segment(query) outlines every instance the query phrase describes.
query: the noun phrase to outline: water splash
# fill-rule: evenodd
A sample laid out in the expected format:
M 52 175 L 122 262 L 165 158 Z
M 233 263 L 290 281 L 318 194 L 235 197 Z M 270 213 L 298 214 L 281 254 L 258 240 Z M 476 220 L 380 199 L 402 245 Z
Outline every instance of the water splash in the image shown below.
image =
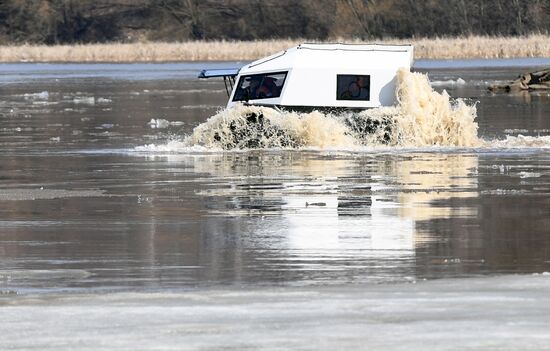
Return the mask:
M 352 147 L 357 145 L 357 141 L 350 133 L 349 129 L 337 119 L 317 111 L 305 114 L 290 112 L 280 112 L 270 108 L 253 106 L 244 106 L 240 105 L 233 108 L 222 111 L 194 129 L 193 133 L 187 140 L 190 145 L 201 145 L 209 147 L 228 149 L 259 148 L 272 148 L 281 147 L 288 148 L 311 147 L 327 148 L 332 147 Z
M 397 127 L 395 140 L 397 145 L 414 147 L 423 146 L 452 146 L 469 147 L 480 146 L 482 142 L 477 135 L 478 126 L 475 121 L 476 115 L 476 105 L 468 105 L 462 100 L 452 101 L 446 91 L 439 93 L 432 89 L 427 76 L 419 73 L 411 73 L 402 69 L 398 73 L 398 86 L 397 90 L 398 108 L 400 114 L 396 120 Z
M 281 111 L 266 107 L 238 105 L 232 108 L 222 110 L 194 129 L 192 133 L 179 142 L 171 142 L 171 151 L 177 151 L 174 147 L 181 149 L 222 150 L 232 150 L 262 148 L 281 148 L 294 149 L 298 148 L 347 149 L 400 147 L 405 148 L 444 147 L 477 148 L 507 147 L 507 144 L 515 144 L 511 147 L 519 147 L 518 142 L 523 145 L 522 140 L 528 142 L 527 148 L 533 145 L 548 144 L 548 140 L 508 139 L 504 141 L 484 141 L 477 137 L 476 108 L 475 104 L 468 104 L 460 99 L 452 100 L 445 90 L 441 93 L 434 91 L 426 75 L 419 73 L 412 73 L 405 69 L 400 69 L 397 75 L 398 83 L 396 93 L 398 104 L 392 107 L 384 107 L 365 110 L 361 112 L 325 113 L 315 111 L 308 113 Z M 159 146 L 150 145 L 138 148 L 139 151 L 157 151 Z
M 197 127 L 187 141 L 191 145 L 199 145 L 224 149 L 267 148 L 279 147 L 288 148 L 313 147 L 320 148 L 352 148 L 360 146 L 376 146 L 381 145 L 415 147 L 438 145 L 443 146 L 475 146 L 480 144 L 477 134 L 476 109 L 460 100 L 453 102 L 446 92 L 440 93 L 433 90 L 426 75 L 402 69 L 398 73 L 397 106 L 372 109 L 357 113 L 326 114 L 316 111 L 309 113 L 282 112 L 264 107 L 239 105 L 231 109 L 224 110 Z

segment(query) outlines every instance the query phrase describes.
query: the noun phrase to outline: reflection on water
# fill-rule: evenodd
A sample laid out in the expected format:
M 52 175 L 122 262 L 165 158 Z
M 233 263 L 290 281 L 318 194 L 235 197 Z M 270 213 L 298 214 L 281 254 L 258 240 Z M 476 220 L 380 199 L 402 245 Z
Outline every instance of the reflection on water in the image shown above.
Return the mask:
M 34 183 L 24 185 L 9 177 L 7 184 L 40 192 L 39 183 L 46 188 L 100 190 L 82 197 L 65 196 L 37 199 L 5 200 L 2 221 L 2 273 L 4 290 L 98 288 L 113 289 L 137 287 L 152 289 L 230 284 L 259 285 L 286 284 L 297 285 L 384 282 L 507 272 L 537 272 L 548 270 L 548 201 L 550 156 L 514 154 L 502 158 L 491 155 L 422 153 L 363 155 L 295 151 L 275 152 L 256 151 L 230 154 L 132 156 L 128 155 L 68 155 L 29 158 L 25 164 L 33 164 Z M 51 182 L 36 182 L 38 173 Z
M 395 166 L 396 177 L 401 191 L 399 202 L 403 204 L 400 210 L 400 216 L 409 217 L 416 221 L 443 218 L 477 216 L 476 208 L 434 205 L 444 199 L 478 197 L 477 181 L 478 155 L 450 154 L 442 154 L 440 155 L 429 155 L 429 157 L 414 155 Z
M 317 285 L 351 283 L 381 283 L 486 274 L 543 272 L 550 270 L 550 154 L 543 149 L 431 150 L 387 150 L 374 153 L 272 150 L 223 153 L 139 153 L 133 147 L 166 140 L 189 132 L 224 103 L 223 83 L 165 79 L 134 81 L 112 78 L 74 79 L 69 77 L 56 81 L 22 81 L 2 85 L 0 108 L 0 165 L 0 292 L 31 292 L 81 289 L 130 290 L 186 289 L 225 285 Z M 550 128 L 544 116 L 549 113 L 550 98 L 533 94 L 528 101 L 505 95 L 486 95 L 478 85 L 468 84 L 480 72 L 466 71 L 455 73 L 436 72 L 442 80 L 464 78 L 467 84 L 450 87 L 451 94 L 479 100 L 480 134 L 504 137 L 506 130 L 525 130 L 526 135 L 536 135 Z M 151 128 L 151 119 L 178 123 L 157 122 Z

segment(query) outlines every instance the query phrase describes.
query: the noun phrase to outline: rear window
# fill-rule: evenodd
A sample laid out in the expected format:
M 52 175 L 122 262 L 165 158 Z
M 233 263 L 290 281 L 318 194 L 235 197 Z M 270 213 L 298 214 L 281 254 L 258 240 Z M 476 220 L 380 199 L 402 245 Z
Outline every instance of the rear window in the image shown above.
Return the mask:
M 252 75 L 241 76 L 237 85 L 235 95 L 234 93 L 233 101 L 244 101 L 261 99 L 274 98 L 280 97 L 281 93 L 287 74 L 287 72 L 277 72 L 275 73 L 271 73 Z
M 370 101 L 370 75 L 337 75 L 337 100 L 353 100 Z

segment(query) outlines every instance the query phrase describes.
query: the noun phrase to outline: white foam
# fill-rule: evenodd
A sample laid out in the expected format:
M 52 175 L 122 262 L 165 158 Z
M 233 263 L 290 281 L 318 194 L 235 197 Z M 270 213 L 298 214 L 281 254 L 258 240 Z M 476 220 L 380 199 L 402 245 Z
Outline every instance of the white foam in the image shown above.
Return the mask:
M 41 91 L 43 92 L 35 93 L 27 93 L 22 96 L 26 99 L 34 99 L 47 100 L 49 97 L 49 92 L 47 91 Z
M 506 129 L 505 128 L 504 133 L 509 134 L 515 134 L 524 133 L 528 133 L 528 130 L 526 129 Z
M 215 109 L 219 108 L 219 106 L 213 105 L 183 105 L 179 108 L 183 110 L 194 109 Z
M 104 98 L 98 98 L 97 101 L 98 104 L 107 104 L 112 102 L 112 99 Z
M 193 94 L 200 93 L 206 93 L 210 94 L 215 93 L 224 93 L 227 91 L 223 89 L 188 89 L 186 90 L 176 90 L 172 92 L 185 93 L 195 93 Z M 168 91 L 171 92 L 173 91 Z
M 162 118 L 155 119 L 153 118 L 147 123 L 151 128 L 156 129 L 160 129 L 167 128 L 170 126 L 179 126 L 184 124 L 184 122 L 176 121 L 169 121 L 165 119 L 160 119 Z
M 520 178 L 524 179 L 527 178 L 538 178 L 542 176 L 542 174 L 537 172 L 527 172 L 523 171 L 518 174 Z
M 461 86 L 466 85 L 466 81 L 464 79 L 460 78 L 459 78 L 455 80 L 454 80 L 434 81 L 430 81 L 431 86 L 437 86 L 435 87 L 444 86 Z
M 525 136 L 520 134 L 516 136 L 506 136 L 506 138 L 502 140 L 491 140 L 485 142 L 485 147 L 489 148 L 506 149 L 530 149 L 528 148 L 546 149 L 550 148 L 550 136 Z
M 218 152 L 223 150 L 220 148 L 208 148 L 203 146 L 197 145 L 191 145 L 186 141 L 181 141 L 173 140 L 163 144 L 148 144 L 141 146 L 135 147 L 134 150 L 140 152 L 167 153 L 195 153 L 214 152 Z
M 95 97 L 76 97 L 73 99 L 73 103 L 77 104 L 94 105 L 95 105 Z

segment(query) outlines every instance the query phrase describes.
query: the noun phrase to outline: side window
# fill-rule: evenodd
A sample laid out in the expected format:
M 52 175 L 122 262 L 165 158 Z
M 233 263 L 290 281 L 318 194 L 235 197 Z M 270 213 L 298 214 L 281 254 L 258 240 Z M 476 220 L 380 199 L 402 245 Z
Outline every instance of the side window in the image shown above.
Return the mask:
M 278 72 L 274 73 L 241 76 L 237 85 L 235 95 L 234 93 L 233 101 L 245 101 L 280 97 L 283 86 L 286 78 L 287 72 Z
M 337 100 L 353 100 L 370 101 L 370 75 L 337 75 Z

